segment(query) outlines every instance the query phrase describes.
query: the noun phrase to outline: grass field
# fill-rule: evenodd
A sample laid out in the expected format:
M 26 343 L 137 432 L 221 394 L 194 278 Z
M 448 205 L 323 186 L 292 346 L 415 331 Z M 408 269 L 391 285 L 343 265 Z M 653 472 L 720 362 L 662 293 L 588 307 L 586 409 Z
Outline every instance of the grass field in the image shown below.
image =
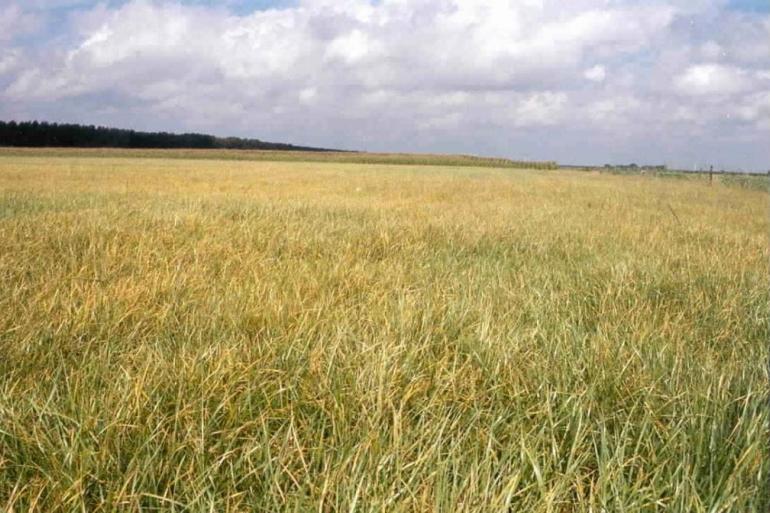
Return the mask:
M 191 149 L 142 149 L 90 148 L 44 148 L 0 147 L 0 157 L 14 157 L 32 156 L 36 157 L 99 158 L 145 158 L 256 161 L 277 162 L 307 162 L 394 165 L 433 165 L 459 167 L 484 167 L 526 169 L 558 169 L 558 164 L 553 161 L 525 161 L 467 155 L 350 152 L 342 151 L 297 151 L 263 150 Z
M 98 156 L 5 153 L 0 158 L 0 511 L 389 512 L 767 512 L 770 477 L 768 411 L 768 192 L 726 183 L 561 171 L 290 162 L 110 157 L 108 152 Z

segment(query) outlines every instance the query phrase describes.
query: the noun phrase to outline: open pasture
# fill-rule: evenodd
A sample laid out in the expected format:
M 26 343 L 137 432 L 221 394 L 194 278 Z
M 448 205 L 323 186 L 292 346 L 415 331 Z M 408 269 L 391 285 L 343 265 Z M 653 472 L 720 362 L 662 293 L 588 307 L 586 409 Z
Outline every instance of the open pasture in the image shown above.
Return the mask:
M 767 512 L 768 458 L 768 192 L 721 183 L 647 176 L 621 176 L 564 171 L 346 163 L 95 157 L 24 154 L 0 154 L 0 511 L 68 511 L 567 512 Z

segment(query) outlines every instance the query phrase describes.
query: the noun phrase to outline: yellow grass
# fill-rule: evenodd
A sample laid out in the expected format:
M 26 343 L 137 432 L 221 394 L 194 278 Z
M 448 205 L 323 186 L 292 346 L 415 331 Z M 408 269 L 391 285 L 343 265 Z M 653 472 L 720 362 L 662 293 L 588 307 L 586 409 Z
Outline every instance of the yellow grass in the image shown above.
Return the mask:
M 84 158 L 143 158 L 233 160 L 282 162 L 328 162 L 362 164 L 417 165 L 436 165 L 462 167 L 530 168 L 547 169 L 555 169 L 559 166 L 553 161 L 523 161 L 500 158 L 465 155 L 389 153 L 329 151 L 244 150 L 212 149 L 140 149 L 118 148 L 50 148 L 0 147 L 0 157 L 18 157 L 22 156 Z
M 767 192 L 694 180 L 557 171 L 325 163 L 17 155 L 4 154 L 0 166 L 0 511 L 108 511 L 150 509 L 181 511 L 584 511 L 766 511 L 768 474 L 768 214 Z

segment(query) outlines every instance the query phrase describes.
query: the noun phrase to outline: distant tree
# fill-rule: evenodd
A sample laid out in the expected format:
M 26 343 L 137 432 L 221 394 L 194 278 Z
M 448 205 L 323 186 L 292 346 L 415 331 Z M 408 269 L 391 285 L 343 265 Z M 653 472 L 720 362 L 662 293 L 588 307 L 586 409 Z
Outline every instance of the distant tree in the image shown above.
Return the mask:
M 30 122 L 0 121 L 0 146 L 31 147 L 108 147 L 131 148 L 192 148 L 211 149 L 215 148 L 232 149 L 281 150 L 310 151 L 330 151 L 320 148 L 297 146 L 289 144 L 265 142 L 257 139 L 244 139 L 235 137 L 219 138 L 211 135 L 195 133 L 174 134 L 165 132 L 146 132 L 89 125 L 46 123 L 35 121 Z

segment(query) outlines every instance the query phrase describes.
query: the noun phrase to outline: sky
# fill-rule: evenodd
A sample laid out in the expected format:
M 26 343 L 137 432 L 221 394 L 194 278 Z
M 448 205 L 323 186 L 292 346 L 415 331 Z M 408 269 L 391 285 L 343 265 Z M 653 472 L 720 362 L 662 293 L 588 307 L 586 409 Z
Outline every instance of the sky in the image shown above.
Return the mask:
M 344 149 L 383 151 L 464 153 L 524 159 L 555 160 L 567 164 L 629 163 L 757 171 L 770 169 L 770 0 L 222 0 L 136 0 L 95 2 L 88 0 L 0 0 L 0 119 L 70 122 L 154 131 L 197 132 Z

